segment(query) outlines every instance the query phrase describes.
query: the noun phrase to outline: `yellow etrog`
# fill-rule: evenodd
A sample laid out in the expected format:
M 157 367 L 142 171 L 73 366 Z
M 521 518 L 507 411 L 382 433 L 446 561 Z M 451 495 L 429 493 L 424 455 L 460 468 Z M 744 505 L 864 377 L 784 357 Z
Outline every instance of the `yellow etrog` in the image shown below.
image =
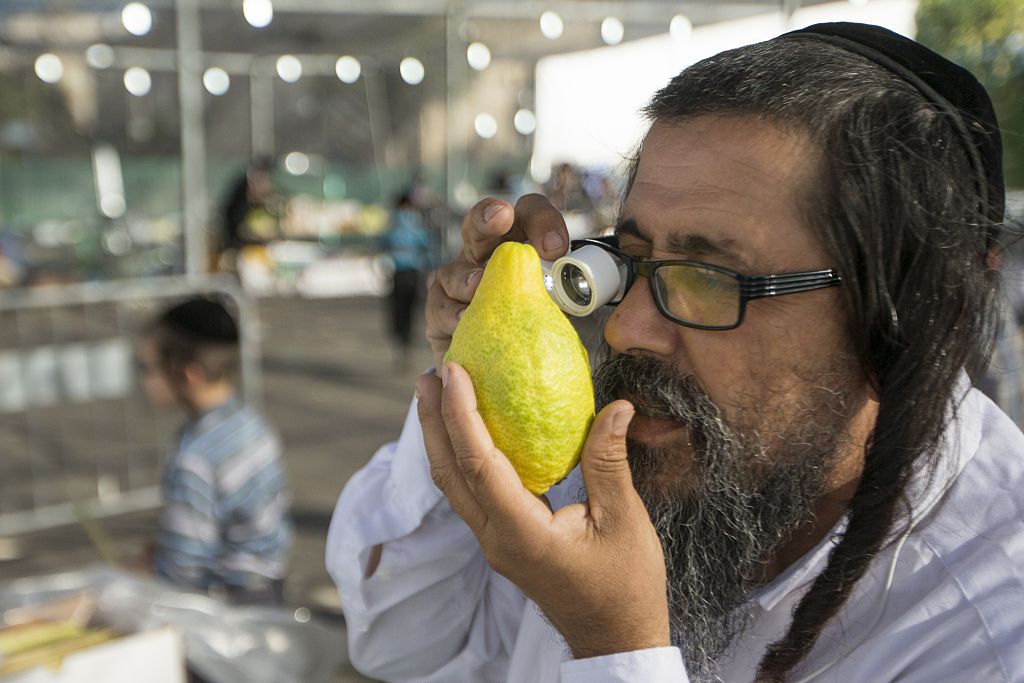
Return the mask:
M 487 265 L 477 291 L 455 331 L 445 361 L 452 360 L 465 367 L 473 382 L 480 413 L 497 447 L 508 457 L 527 489 L 539 495 L 566 476 L 577 463 L 595 411 L 593 389 L 587 353 L 571 324 L 544 289 L 539 257 L 531 245 L 511 242 L 500 244 Z

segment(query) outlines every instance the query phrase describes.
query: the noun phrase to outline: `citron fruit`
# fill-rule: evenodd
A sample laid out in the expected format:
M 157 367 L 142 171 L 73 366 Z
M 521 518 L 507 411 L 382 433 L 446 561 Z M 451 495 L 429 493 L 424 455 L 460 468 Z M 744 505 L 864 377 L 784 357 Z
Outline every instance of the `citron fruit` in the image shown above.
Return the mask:
M 499 245 L 487 265 L 475 295 L 456 328 L 445 361 L 452 360 L 463 366 L 473 381 L 479 412 L 496 446 L 508 457 L 527 490 L 539 495 L 564 478 L 577 463 L 595 411 L 593 388 L 587 353 L 577 333 L 544 288 L 539 257 L 531 245 L 509 242 Z

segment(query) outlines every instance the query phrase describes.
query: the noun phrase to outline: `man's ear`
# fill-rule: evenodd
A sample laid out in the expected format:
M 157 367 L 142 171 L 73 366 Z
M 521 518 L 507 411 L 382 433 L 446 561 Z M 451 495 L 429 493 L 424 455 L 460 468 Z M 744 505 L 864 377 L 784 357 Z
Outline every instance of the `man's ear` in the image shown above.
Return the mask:
M 205 384 L 207 379 L 204 371 L 202 367 L 199 363 L 192 362 L 185 365 L 183 369 L 183 377 L 186 386 L 190 388 Z
M 863 371 L 863 376 L 868 398 L 873 401 L 878 402 L 881 392 L 881 387 L 879 381 L 877 372 L 873 368 L 865 367 Z

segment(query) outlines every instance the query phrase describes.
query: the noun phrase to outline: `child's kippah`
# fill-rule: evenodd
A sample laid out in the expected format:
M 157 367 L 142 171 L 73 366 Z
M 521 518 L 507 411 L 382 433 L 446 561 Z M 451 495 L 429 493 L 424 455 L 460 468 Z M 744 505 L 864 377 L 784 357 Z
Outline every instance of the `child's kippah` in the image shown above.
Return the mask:
M 176 305 L 165 312 L 160 319 L 162 323 L 199 341 L 225 344 L 238 342 L 238 331 L 235 321 L 222 304 L 208 298 L 194 298 Z

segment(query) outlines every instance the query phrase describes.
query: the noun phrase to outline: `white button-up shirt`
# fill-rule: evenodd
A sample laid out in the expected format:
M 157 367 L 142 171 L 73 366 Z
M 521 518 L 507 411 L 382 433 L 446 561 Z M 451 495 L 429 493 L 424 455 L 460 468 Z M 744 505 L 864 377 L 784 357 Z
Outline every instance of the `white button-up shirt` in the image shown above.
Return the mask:
M 386 680 L 449 683 L 508 681 L 525 683 L 688 682 L 679 649 L 664 647 L 574 661 L 561 637 L 512 583 L 489 569 L 473 536 L 432 483 L 414 405 L 398 442 L 386 445 L 346 484 L 333 517 L 327 547 L 327 567 L 338 586 L 347 623 L 351 660 L 365 675 Z M 909 493 L 917 523 L 901 545 L 897 538 L 879 553 L 838 614 L 824 629 L 811 653 L 792 672 L 791 681 L 963 683 L 1024 680 L 1024 434 L 979 391 L 970 390 L 947 429 L 935 477 L 919 472 Z M 832 535 L 750 598 L 755 617 L 751 627 L 736 639 L 722 663 L 722 681 L 751 682 L 767 646 L 785 634 L 794 608 L 823 568 L 842 521 Z M 547 494 L 555 509 L 570 502 L 581 486 L 578 471 Z M 369 553 L 377 544 L 384 544 L 380 564 L 371 578 L 363 578 Z

